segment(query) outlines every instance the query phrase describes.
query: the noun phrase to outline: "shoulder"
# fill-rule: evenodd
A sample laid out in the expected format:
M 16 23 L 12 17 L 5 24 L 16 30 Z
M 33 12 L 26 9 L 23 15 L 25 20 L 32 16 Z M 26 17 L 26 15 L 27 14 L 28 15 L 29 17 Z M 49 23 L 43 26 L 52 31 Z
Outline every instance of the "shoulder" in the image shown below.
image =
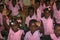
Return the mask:
M 25 34 L 28 35 L 32 32 L 29 31 Z
M 52 39 L 56 38 L 55 34 L 50 34 L 51 39 Z
M 24 30 L 20 29 L 18 30 L 23 33 L 24 33 Z

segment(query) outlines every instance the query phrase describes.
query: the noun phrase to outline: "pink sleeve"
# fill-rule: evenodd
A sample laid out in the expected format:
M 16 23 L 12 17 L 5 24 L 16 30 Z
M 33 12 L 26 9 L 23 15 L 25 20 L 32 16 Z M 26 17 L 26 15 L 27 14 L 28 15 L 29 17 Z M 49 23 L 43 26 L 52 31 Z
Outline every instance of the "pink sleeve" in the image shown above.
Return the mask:
M 37 20 L 40 21 L 41 15 L 41 10 L 37 10 Z
M 50 36 L 52 40 L 56 40 L 56 38 L 55 34 L 50 34 Z
M 53 6 L 53 10 L 56 10 L 56 3 L 54 3 Z

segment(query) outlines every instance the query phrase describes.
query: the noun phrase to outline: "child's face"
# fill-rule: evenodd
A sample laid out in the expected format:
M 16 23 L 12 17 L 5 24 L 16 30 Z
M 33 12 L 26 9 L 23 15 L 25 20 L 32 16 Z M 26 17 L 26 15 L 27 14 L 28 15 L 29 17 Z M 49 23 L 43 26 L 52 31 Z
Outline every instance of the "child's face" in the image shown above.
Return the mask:
M 30 10 L 29 15 L 32 16 L 33 16 L 34 12 L 34 10 Z
M 19 27 L 18 28 L 18 24 L 13 23 L 15 24 L 12 26 L 12 29 L 16 32 L 17 31 Z
M 37 9 L 38 7 L 39 9 L 40 4 L 38 1 L 36 4 Z
M 37 28 L 36 24 L 32 23 L 30 26 L 30 31 L 34 33 L 35 32 Z
M 48 18 L 50 15 L 49 11 L 46 11 L 45 14 L 45 18 Z
M 60 26 L 57 26 L 54 31 L 56 32 L 54 33 L 58 36 L 60 36 Z

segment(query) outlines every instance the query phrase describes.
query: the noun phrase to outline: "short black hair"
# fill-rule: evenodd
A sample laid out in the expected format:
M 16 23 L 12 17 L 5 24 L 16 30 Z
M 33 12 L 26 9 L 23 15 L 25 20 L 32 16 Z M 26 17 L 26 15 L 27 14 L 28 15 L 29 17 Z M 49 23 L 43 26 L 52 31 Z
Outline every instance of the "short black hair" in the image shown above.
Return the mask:
M 32 10 L 34 11 L 34 7 L 30 6 L 29 8 L 28 6 L 28 16 L 31 9 Z
M 58 23 L 57 23 L 54 25 L 54 29 L 56 29 L 56 27 L 60 27 L 60 24 Z
M 0 4 L 0 9 L 1 7 L 4 8 L 4 4 Z
M 51 11 L 47 8 L 46 8 L 42 11 L 46 12 L 49 11 L 49 12 Z
M 33 23 L 37 22 L 37 20 L 33 19 L 29 21 L 29 26 Z

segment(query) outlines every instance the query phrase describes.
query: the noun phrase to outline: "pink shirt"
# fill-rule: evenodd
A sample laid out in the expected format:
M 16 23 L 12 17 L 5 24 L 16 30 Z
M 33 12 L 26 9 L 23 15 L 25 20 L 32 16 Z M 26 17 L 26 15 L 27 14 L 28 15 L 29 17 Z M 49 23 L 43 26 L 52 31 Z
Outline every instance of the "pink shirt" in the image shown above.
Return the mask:
M 59 23 L 60 23 L 60 10 L 58 11 L 59 10 L 54 10 L 54 17 L 56 18 L 56 22 Z
M 54 40 L 60 40 L 60 37 L 56 37 L 56 35 L 54 34 L 50 34 L 51 39 Z
M 19 11 L 19 7 L 17 3 L 14 8 L 12 4 L 11 1 L 8 3 L 9 7 L 9 8 L 12 12 L 12 16 L 17 16 L 19 12 L 18 9 Z
M 55 19 L 56 17 L 56 22 L 59 23 L 60 23 L 60 10 L 57 10 L 56 4 L 55 2 L 53 6 L 54 14 Z
M 26 17 L 26 20 L 25 25 L 26 23 L 28 27 L 29 25 L 29 21 L 33 19 L 37 19 L 35 13 L 30 19 L 30 16 Z
M 43 6 L 40 6 L 37 10 L 37 20 L 40 21 L 42 12 L 43 11 L 43 7 L 42 9 Z
M 53 27 L 54 29 L 53 25 L 53 21 L 50 17 L 47 19 L 46 20 L 44 16 L 42 19 L 41 17 L 42 23 L 43 21 L 44 30 L 44 34 L 47 35 L 54 33 L 53 32 Z
M 1 13 L 0 14 L 0 24 L 3 25 L 3 17 Z
M 8 36 L 8 40 L 21 40 L 21 37 L 23 33 L 24 35 L 24 31 L 23 30 L 19 30 L 16 32 L 14 32 L 10 27 L 9 35 Z
M 35 31 L 33 35 L 32 35 L 31 31 L 28 31 L 25 36 L 24 40 L 40 40 L 40 33 L 38 29 L 37 31 Z

